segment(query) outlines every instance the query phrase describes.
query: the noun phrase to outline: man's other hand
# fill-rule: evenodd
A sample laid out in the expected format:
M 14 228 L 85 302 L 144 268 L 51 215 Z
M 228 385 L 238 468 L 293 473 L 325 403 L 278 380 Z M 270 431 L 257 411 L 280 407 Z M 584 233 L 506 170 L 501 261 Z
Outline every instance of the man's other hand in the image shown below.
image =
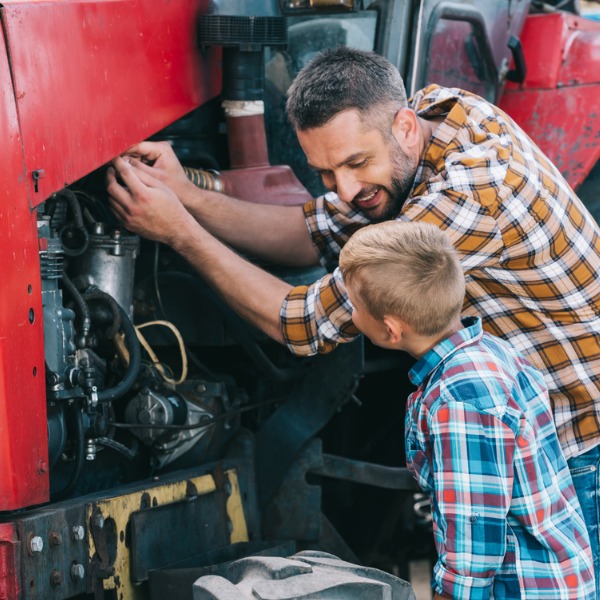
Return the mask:
M 172 148 L 168 142 L 150 142 L 144 141 L 128 149 L 123 156 L 139 171 L 147 174 L 160 181 L 176 194 L 179 199 L 185 204 L 187 194 L 194 190 L 195 186 L 190 182 Z

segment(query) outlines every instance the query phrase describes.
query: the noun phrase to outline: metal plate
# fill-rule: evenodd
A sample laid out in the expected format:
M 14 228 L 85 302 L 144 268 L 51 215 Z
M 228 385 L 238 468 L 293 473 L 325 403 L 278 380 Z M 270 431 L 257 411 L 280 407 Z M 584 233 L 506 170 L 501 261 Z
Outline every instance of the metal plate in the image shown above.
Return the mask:
M 0 264 L 2 271 L 2 292 L 0 296 L 0 511 L 16 509 L 46 501 L 48 492 L 47 426 L 45 395 L 42 312 L 37 234 L 35 216 L 28 208 L 23 152 L 4 37 L 0 28 L 0 165 Z

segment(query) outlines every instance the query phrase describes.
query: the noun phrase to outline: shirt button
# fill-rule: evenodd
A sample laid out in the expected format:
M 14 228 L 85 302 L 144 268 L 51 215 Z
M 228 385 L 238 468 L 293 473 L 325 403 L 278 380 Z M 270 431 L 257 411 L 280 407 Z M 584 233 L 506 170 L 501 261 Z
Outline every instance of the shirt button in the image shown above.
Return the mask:
M 470 517 L 469 515 L 469 522 L 472 524 L 476 523 L 478 519 L 479 518 L 475 515 L 471 515 Z

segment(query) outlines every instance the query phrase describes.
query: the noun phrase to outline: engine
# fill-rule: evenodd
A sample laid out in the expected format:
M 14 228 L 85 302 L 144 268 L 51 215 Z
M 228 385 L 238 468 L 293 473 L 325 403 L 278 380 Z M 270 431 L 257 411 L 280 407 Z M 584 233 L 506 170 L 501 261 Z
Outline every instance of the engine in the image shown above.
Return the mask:
M 212 439 L 227 437 L 216 433 L 233 426 L 223 415 L 241 404 L 245 394 L 238 390 L 230 396 L 231 386 L 222 378 L 190 378 L 188 348 L 178 328 L 166 318 L 152 318 L 135 325 L 135 311 L 149 312 L 148 301 L 134 302 L 136 267 L 140 252 L 140 238 L 121 229 L 98 209 L 99 203 L 84 192 L 65 189 L 47 201 L 38 218 L 44 323 L 50 466 L 52 470 L 52 497 L 56 499 L 70 494 L 80 486 L 80 491 L 89 491 L 91 481 L 102 472 L 113 481 L 124 481 L 164 469 L 200 445 L 202 454 L 208 454 Z M 155 283 L 156 302 L 161 302 L 159 286 Z M 112 455 L 110 461 L 100 460 L 106 454 Z M 114 460 L 115 452 L 125 460 Z M 161 352 L 170 356 L 168 360 L 160 357 Z

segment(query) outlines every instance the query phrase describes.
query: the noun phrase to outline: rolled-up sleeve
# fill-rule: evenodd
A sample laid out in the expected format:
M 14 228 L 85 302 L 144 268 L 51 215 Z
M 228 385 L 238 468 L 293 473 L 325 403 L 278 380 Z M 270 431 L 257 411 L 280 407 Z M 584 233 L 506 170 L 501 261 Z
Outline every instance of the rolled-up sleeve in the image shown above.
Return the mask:
M 287 296 L 282 306 L 280 316 L 283 336 L 288 347 L 295 355 L 307 356 L 326 353 L 335 348 L 337 344 L 352 341 L 359 333 L 352 322 L 352 307 L 347 295 L 340 271 L 336 268 L 334 272 L 325 276 L 310 286 L 296 286 Z

